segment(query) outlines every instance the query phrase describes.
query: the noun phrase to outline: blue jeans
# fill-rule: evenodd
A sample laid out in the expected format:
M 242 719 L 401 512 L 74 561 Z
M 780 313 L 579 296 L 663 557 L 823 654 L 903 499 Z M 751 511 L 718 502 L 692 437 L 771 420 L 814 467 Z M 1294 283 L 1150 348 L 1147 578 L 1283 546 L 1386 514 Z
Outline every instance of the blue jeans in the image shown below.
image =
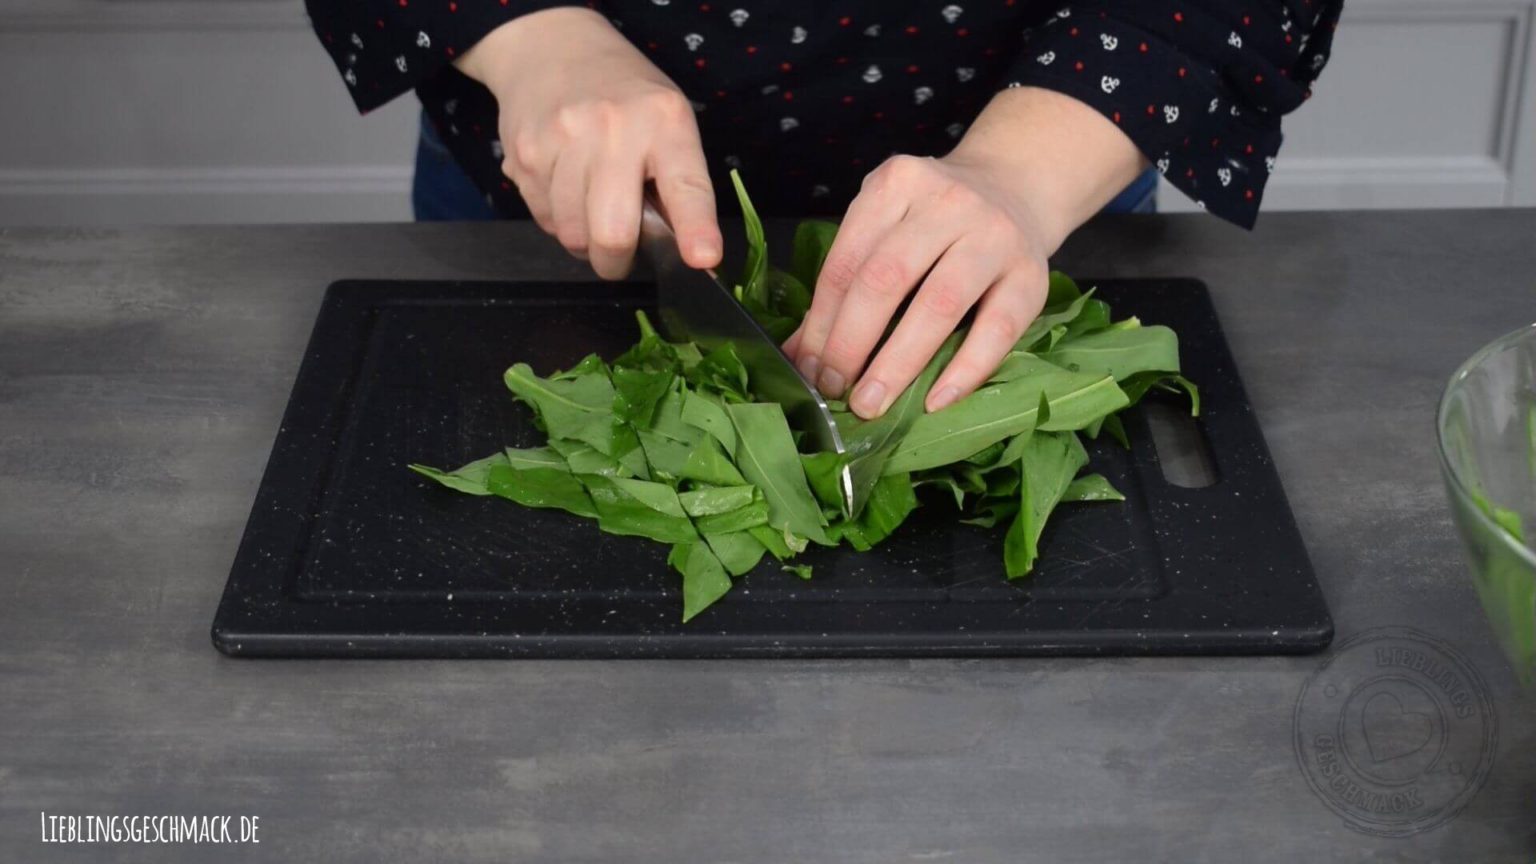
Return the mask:
M 486 221 L 498 218 L 496 212 L 475 185 L 457 164 L 423 112 L 421 119 L 412 196 L 413 210 L 417 221 Z M 1148 169 L 1104 208 L 1107 213 L 1155 213 L 1156 209 L 1157 171 Z
M 487 221 L 497 219 L 498 215 L 469 177 L 463 172 L 437 134 L 426 114 L 422 112 L 412 191 L 412 205 L 416 221 Z

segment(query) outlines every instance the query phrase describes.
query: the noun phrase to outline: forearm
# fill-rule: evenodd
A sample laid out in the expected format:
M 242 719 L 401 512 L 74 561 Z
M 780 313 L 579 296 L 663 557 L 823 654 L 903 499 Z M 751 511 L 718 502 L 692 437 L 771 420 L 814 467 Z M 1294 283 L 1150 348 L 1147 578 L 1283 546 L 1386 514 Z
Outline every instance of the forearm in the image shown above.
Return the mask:
M 517 17 L 498 26 L 454 61 L 454 66 L 461 72 L 495 92 L 500 84 L 518 77 L 520 69 L 542 68 L 573 56 L 588 58 L 596 51 L 633 49 L 603 15 L 589 8 L 573 6 L 547 9 Z
M 1096 110 L 1071 97 L 1049 90 L 1027 86 L 1006 89 L 993 98 L 946 160 L 963 164 L 983 164 L 1034 217 L 1048 251 L 1054 251 L 1066 237 L 1131 183 L 1149 164 L 1129 137 Z

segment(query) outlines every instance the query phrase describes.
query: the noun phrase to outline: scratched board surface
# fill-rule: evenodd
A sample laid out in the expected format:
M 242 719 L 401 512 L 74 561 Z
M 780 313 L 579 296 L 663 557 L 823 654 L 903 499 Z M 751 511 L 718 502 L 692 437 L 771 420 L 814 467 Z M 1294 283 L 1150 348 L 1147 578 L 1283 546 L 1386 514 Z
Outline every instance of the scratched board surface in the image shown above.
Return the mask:
M 1120 281 L 1096 286 L 1117 313 L 1172 326 L 1180 333 L 1185 369 L 1202 386 L 1202 416 L 1194 425 L 1210 452 L 1215 483 L 1187 489 L 1168 482 L 1143 410 L 1128 412 L 1129 451 L 1105 439 L 1090 444 L 1091 464 L 1127 495 L 1126 502 L 1063 505 L 1042 537 L 1043 555 L 1031 577 L 1010 583 L 1002 577 L 1002 531 L 959 524 L 952 501 L 933 495 L 894 536 L 871 552 L 814 548 L 804 556 L 816 575 L 806 582 L 766 561 L 722 601 L 685 625 L 680 622 L 679 578 L 665 564 L 666 547 L 642 539 L 602 534 L 590 520 L 452 492 L 404 470 L 408 461 L 452 467 L 504 447 L 542 443 L 527 407 L 514 403 L 499 380 L 504 367 L 521 360 L 543 373 L 573 364 L 590 351 L 613 357 L 635 340 L 634 311 L 655 301 L 641 284 L 346 282 L 332 286 L 320 314 L 213 627 L 219 649 L 240 656 L 900 656 L 1139 653 L 1289 653 L 1321 649 L 1332 636 L 1328 614 L 1204 286 L 1190 281 Z

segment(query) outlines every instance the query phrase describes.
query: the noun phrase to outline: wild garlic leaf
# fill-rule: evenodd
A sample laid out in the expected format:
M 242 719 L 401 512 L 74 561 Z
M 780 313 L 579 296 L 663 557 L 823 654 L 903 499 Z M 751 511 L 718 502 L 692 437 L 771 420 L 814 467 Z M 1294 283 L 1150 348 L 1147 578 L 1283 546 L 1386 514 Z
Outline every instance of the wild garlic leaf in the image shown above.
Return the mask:
M 1038 543 L 1047 518 L 1066 491 L 1073 478 L 1087 461 L 1087 455 L 1076 435 L 1070 432 L 1050 433 L 1041 432 L 1032 435 L 1020 461 L 1021 471 L 1019 510 L 1005 536 L 1004 545 L 1005 568 L 1009 579 L 1019 578 L 1030 572 L 1039 553 Z
M 839 226 L 835 223 L 823 220 L 808 219 L 800 221 L 793 236 L 791 262 L 789 273 L 808 289 L 814 289 L 825 259 L 834 241 Z M 811 296 L 809 290 L 806 297 L 807 310 Z M 798 317 L 803 317 L 805 310 L 801 310 Z
M 1179 369 L 1178 340 L 1172 330 L 1162 326 L 1150 326 L 1127 330 L 1104 330 L 1069 340 L 1040 355 L 1042 359 L 1073 371 L 1111 375 L 1118 381 L 1123 381 L 1137 373 L 1156 372 L 1175 374 Z
M 689 390 L 683 400 L 681 412 L 681 422 L 706 432 L 713 437 L 729 452 L 734 452 L 736 447 L 736 436 L 735 429 L 721 402 L 717 399 L 699 392 Z
M 743 403 L 726 406 L 737 435 L 736 464 L 748 481 L 762 490 L 769 506 L 770 524 L 823 544 L 828 543 L 824 529 L 825 522 L 820 507 L 809 488 L 781 406 L 768 403 Z
M 706 543 L 697 541 L 677 543 L 668 555 L 668 563 L 683 574 L 683 606 L 682 621 L 687 622 L 724 596 L 731 589 L 731 581 L 720 561 Z
M 765 285 L 765 281 L 768 264 L 764 229 L 737 170 L 733 169 L 731 173 L 732 182 L 742 211 L 747 237 L 747 251 L 742 273 L 737 281 L 744 299 L 750 298 L 755 305 L 764 310 L 768 309 Z
M 559 509 L 590 518 L 598 514 L 582 482 L 562 467 L 558 469 L 546 467 L 516 468 L 509 464 L 499 464 L 491 467 L 487 477 L 487 488 L 490 493 L 529 507 Z
M 744 575 L 756 567 L 768 550 L 751 531 L 741 530 L 737 531 L 708 533 L 704 535 L 709 546 L 725 569 L 732 576 Z
M 614 392 L 612 384 L 605 373 L 598 371 L 587 371 L 572 377 L 539 378 L 527 364 L 519 363 L 506 370 L 503 381 L 511 391 L 534 409 L 551 437 L 585 442 L 601 452 L 612 455 L 614 419 L 612 411 Z
M 918 419 L 923 416 L 926 397 L 938 376 L 954 356 L 964 335 L 956 332 L 948 338 L 918 376 L 896 399 L 881 417 L 854 425 L 844 436 L 846 452 L 845 460 L 852 479 L 852 506 L 846 516 L 857 518 L 862 511 L 872 491 L 884 472 L 887 460 Z
M 922 470 L 963 460 L 992 444 L 1036 427 L 1041 393 L 1049 399 L 1050 419 L 1041 427 L 1056 430 L 1080 428 L 1099 416 L 1122 408 L 1129 402 L 1112 378 L 1072 373 L 1048 363 L 1052 370 L 984 387 L 948 408 L 919 417 L 885 464 L 886 474 Z
M 610 533 L 647 537 L 665 543 L 685 543 L 697 540 L 699 536 L 678 501 L 675 490 L 664 484 L 626 478 L 608 477 L 600 475 L 579 475 L 579 479 L 586 488 L 595 508 L 600 528 Z
M 1109 501 L 1124 501 L 1125 497 L 1102 474 L 1089 474 L 1074 479 L 1069 485 L 1060 499 L 1063 502 Z
M 730 512 L 750 505 L 762 495 L 757 488 L 750 485 L 736 485 L 734 486 L 706 486 L 677 494 L 683 510 L 690 517 L 712 516 Z
M 681 479 L 691 480 L 716 485 L 728 486 L 744 483 L 745 479 L 730 457 L 715 438 L 701 434 L 692 449 L 681 471 L 677 476 Z
M 473 461 L 455 470 L 446 472 L 426 465 L 414 464 L 407 465 L 408 469 L 430 478 L 449 488 L 472 495 L 487 496 L 493 494 L 487 487 L 488 476 L 491 468 L 497 465 L 506 465 L 508 460 L 506 454 L 499 453 Z

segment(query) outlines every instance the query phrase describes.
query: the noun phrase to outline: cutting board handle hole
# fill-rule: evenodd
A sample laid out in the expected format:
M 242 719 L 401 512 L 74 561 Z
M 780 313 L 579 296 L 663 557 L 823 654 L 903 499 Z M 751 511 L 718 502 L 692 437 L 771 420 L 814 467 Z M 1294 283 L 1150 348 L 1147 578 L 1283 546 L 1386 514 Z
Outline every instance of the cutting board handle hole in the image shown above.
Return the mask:
M 1190 415 L 1187 401 L 1167 399 L 1149 395 L 1142 403 L 1163 478 L 1172 485 L 1185 488 L 1203 488 L 1213 485 L 1219 478 L 1207 443 L 1200 427 Z

